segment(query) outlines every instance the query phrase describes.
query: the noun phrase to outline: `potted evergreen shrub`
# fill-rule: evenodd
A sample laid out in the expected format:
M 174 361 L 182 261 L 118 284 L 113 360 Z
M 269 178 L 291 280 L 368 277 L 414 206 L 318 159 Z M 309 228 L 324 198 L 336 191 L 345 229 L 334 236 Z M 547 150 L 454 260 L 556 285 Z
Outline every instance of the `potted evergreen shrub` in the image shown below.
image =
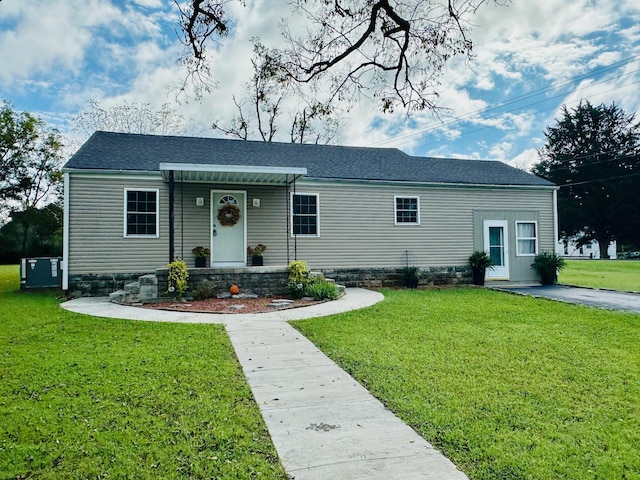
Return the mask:
M 206 247 L 198 246 L 193 249 L 192 252 L 195 257 L 195 266 L 198 268 L 202 268 L 207 266 L 206 260 L 210 254 L 210 249 Z
M 407 288 L 413 288 L 413 289 L 417 288 L 419 280 L 419 271 L 418 267 L 412 266 L 404 266 L 403 269 L 403 277 L 404 283 Z
M 540 276 L 541 283 L 544 285 L 552 285 L 557 283 L 557 274 L 565 265 L 565 260 L 556 254 L 551 252 L 541 252 L 534 257 L 534 261 L 531 266 Z
M 478 250 L 473 252 L 469 259 L 469 263 L 472 269 L 472 280 L 474 285 L 484 286 L 485 278 L 486 270 L 493 268 L 493 261 L 487 252 Z
M 263 256 L 264 252 L 267 248 L 264 244 L 259 244 L 254 247 L 247 247 L 247 251 L 248 255 L 252 257 L 252 266 L 263 266 Z

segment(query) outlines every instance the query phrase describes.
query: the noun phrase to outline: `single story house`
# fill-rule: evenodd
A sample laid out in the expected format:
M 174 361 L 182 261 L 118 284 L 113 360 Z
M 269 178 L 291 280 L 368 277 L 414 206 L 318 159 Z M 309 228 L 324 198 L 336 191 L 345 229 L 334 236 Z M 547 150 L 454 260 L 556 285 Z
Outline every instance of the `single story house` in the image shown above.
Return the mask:
M 556 254 L 567 258 L 580 259 L 617 259 L 617 243 L 615 240 L 610 242 L 607 248 L 607 253 L 603 256 L 601 255 L 600 246 L 598 242 L 594 240 L 585 245 L 579 246 L 574 240 L 567 240 L 559 239 L 556 245 Z
M 556 185 L 498 161 L 487 161 L 414 157 L 393 148 L 351 147 L 132 134 L 97 131 L 64 166 L 64 231 L 63 288 L 75 294 L 101 294 L 139 276 L 164 268 L 171 259 L 182 258 L 195 273 L 194 246 L 211 248 L 206 271 L 264 272 L 285 266 L 293 259 L 305 260 L 313 270 L 321 270 L 345 285 L 391 286 L 404 266 L 418 266 L 422 273 L 422 282 L 463 283 L 471 280 L 468 256 L 475 250 L 489 251 L 497 266 L 487 272 L 487 280 L 529 281 L 538 279 L 530 264 L 538 251 L 554 251 L 557 240 Z M 252 267 L 246 247 L 265 244 L 264 267 Z

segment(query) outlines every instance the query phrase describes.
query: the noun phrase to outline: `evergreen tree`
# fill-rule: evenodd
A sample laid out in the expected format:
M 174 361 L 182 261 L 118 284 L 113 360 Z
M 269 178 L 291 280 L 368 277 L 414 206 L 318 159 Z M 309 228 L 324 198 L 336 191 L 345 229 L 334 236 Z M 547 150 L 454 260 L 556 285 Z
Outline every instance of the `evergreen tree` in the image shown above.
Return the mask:
M 564 239 L 573 238 L 583 245 L 595 239 L 599 243 L 601 255 L 605 256 L 610 240 L 616 240 L 622 244 L 638 245 L 640 238 L 640 127 L 633 114 L 627 114 L 615 104 L 594 106 L 589 101 L 582 101 L 573 111 L 563 106 L 561 119 L 557 120 L 557 124 L 546 129 L 546 143 L 539 151 L 540 161 L 532 167 L 532 172 L 559 185 L 558 205 L 560 234 Z

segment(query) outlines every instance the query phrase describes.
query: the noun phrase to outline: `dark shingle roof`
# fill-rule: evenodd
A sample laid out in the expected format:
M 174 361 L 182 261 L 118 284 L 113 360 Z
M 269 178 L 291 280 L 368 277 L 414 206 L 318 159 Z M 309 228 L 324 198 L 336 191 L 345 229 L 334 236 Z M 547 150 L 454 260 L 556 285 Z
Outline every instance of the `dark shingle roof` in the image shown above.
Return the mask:
M 431 183 L 549 186 L 554 184 L 498 161 L 447 159 L 410 156 L 397 149 L 263 142 L 208 138 L 159 136 L 107 132 L 97 131 L 65 165 L 64 169 L 78 169 L 122 171 L 159 171 L 159 163 L 178 163 L 224 165 L 239 165 L 307 168 L 307 178 L 357 180 L 393 181 Z

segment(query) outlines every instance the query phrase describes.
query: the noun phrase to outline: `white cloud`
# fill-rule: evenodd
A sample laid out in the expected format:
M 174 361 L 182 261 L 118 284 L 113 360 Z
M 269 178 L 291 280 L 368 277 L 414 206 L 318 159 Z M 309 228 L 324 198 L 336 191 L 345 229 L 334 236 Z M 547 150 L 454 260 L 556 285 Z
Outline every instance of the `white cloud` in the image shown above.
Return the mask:
M 1 8 L 8 6 L 11 25 L 0 34 L 0 58 L 3 58 L 3 67 L 0 71 L 0 82 L 8 84 L 46 73 L 59 77 L 66 71 L 77 73 L 81 67 L 85 51 L 92 39 L 91 28 L 101 25 L 107 25 L 118 18 L 117 10 L 108 3 L 96 1 L 41 0 L 34 2 L 3 2 Z
M 576 103 L 581 98 L 591 98 L 595 103 L 617 101 L 628 113 L 639 110 L 637 62 L 610 74 L 610 78 L 587 78 L 575 86 L 572 78 L 640 53 L 640 28 L 635 21 L 619 22 L 623 15 L 636 20 L 640 9 L 635 0 L 577 0 L 569 3 L 556 0 L 522 1 L 502 7 L 487 1 L 470 21 L 475 25 L 472 35 L 476 57 L 470 68 L 460 57 L 450 62 L 441 81 L 439 105 L 453 110 L 439 112 L 440 119 L 432 112 L 413 112 L 409 119 L 402 110 L 383 117 L 374 103 L 364 100 L 344 116 L 341 140 L 346 145 L 396 146 L 410 153 L 473 158 L 494 158 L 526 164 L 535 156 L 535 147 L 542 145 L 544 128 L 553 122 L 561 103 Z M 123 102 L 147 102 L 157 106 L 174 100 L 176 92 L 168 89 L 183 82 L 186 74 L 175 63 L 182 48 L 172 27 L 177 25 L 178 15 L 174 3 L 160 0 L 31 0 L 1 1 L 0 59 L 9 59 L 0 71 L 0 90 L 11 93 L 29 92 L 49 99 L 46 118 L 55 118 L 55 108 L 62 123 L 93 98 L 109 106 Z M 235 22 L 230 36 L 219 45 L 209 43 L 208 50 L 217 87 L 198 101 L 183 96 L 175 108 L 187 118 L 192 118 L 205 128 L 214 120 L 229 119 L 237 113 L 231 96 L 243 97 L 245 83 L 251 76 L 251 37 L 258 36 L 268 47 L 281 44 L 279 20 L 290 13 L 288 0 L 252 0 L 243 6 L 242 2 L 228 2 L 228 12 Z M 485 109 L 519 96 L 525 99 L 496 110 Z M 292 97 L 284 100 L 282 106 L 294 110 L 301 100 Z M 543 90 L 564 81 L 562 89 Z M 286 127 L 281 127 L 281 140 L 286 140 Z M 293 16 L 293 28 L 302 28 Z M 539 90 L 540 95 L 526 98 Z M 201 134 L 214 134 L 209 129 Z
M 523 151 L 512 159 L 507 161 L 503 160 L 506 163 L 517 168 L 527 171 L 530 171 L 532 166 L 539 161 L 537 150 L 533 149 L 528 149 Z

